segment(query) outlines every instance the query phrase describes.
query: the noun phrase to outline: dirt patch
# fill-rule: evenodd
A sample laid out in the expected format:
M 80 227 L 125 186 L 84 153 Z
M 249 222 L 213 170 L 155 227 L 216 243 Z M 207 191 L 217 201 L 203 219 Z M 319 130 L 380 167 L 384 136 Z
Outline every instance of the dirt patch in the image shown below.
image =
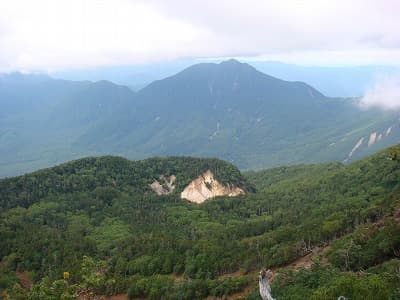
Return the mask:
M 243 276 L 243 273 L 241 271 L 237 271 L 232 273 L 223 274 L 219 276 L 218 275 L 218 280 L 221 280 L 229 278 L 239 277 Z
M 167 275 L 171 278 L 171 279 L 179 281 L 184 279 L 183 276 L 184 275 L 173 274 L 175 273 Z
M 396 216 L 395 217 L 398 222 L 400 222 L 400 207 L 397 207 L 396 212 Z
M 96 297 L 95 299 L 101 300 L 127 300 L 129 299 L 127 294 L 116 294 L 118 295 L 107 296 L 101 295 Z M 94 299 L 94 298 L 87 297 L 84 295 L 80 296 L 82 297 L 78 297 L 78 300 Z M 142 298 L 134 298 L 138 300 Z
M 109 296 L 104 298 L 104 300 L 128 300 L 128 298 L 127 294 L 119 294 L 117 295 Z
M 30 277 L 28 271 L 25 271 L 21 272 L 17 272 L 16 275 L 20 283 L 23 288 L 28 289 L 33 285 L 33 282 Z
M 302 257 L 296 259 L 296 260 L 289 264 L 285 266 L 276 268 L 272 268 L 271 270 L 273 274 L 270 281 L 272 282 L 279 273 L 279 271 L 284 270 L 291 268 L 291 269 L 298 270 L 301 268 L 309 269 L 312 265 L 315 257 L 319 256 L 321 264 L 325 265 L 329 263 L 328 258 L 327 260 L 326 254 L 330 247 L 331 246 L 327 246 L 323 247 L 318 247 L 314 248 L 312 252 Z
M 242 291 L 232 294 L 226 297 L 221 297 L 209 296 L 206 298 L 204 299 L 209 300 L 217 300 L 226 299 L 230 300 L 239 299 L 245 296 L 251 292 L 252 288 L 252 287 L 249 286 Z
M 252 287 L 247 287 L 247 288 L 240 292 L 235 293 L 229 296 L 228 295 L 228 300 L 238 299 L 243 297 L 250 293 L 252 289 Z

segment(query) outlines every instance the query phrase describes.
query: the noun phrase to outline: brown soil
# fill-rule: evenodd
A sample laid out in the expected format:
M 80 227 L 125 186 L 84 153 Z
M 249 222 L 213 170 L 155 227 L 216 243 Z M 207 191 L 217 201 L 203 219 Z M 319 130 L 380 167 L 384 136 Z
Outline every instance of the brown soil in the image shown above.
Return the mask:
M 231 295 L 230 294 L 227 298 L 223 298 L 217 297 L 209 296 L 204 300 L 217 300 L 226 299 L 230 300 L 239 299 L 245 296 L 249 293 L 250 293 L 252 288 L 250 287 L 248 287 L 243 290 L 243 291 L 235 293 Z
M 115 295 L 103 298 L 106 300 L 128 300 L 128 298 L 126 294 L 118 294 L 120 295 Z
M 228 295 L 228 300 L 238 299 L 243 297 L 250 293 L 252 289 L 251 287 L 247 287 L 246 289 L 240 292 L 235 293 L 229 296 Z
M 183 276 L 182 275 L 174 274 L 175 273 L 167 275 L 172 279 L 177 280 L 183 280 Z
M 329 245 L 324 247 L 317 247 L 310 253 L 304 256 L 297 259 L 291 263 L 282 267 L 275 268 L 271 269 L 271 270 L 273 274 L 271 278 L 272 282 L 278 274 L 280 270 L 285 270 L 291 268 L 297 270 L 301 268 L 309 269 L 312 266 L 314 257 L 319 256 L 321 257 L 321 261 L 320 259 L 321 264 L 325 265 L 329 263 L 325 253 L 330 249 Z
M 18 278 L 20 283 L 23 288 L 28 289 L 33 285 L 33 281 L 31 280 L 29 276 L 29 272 L 28 271 L 24 271 L 22 272 L 18 272 L 16 273 L 17 277 Z
M 238 277 L 243 276 L 243 273 L 241 271 L 237 271 L 233 273 L 229 273 L 218 276 L 218 280 L 221 280 L 233 277 Z

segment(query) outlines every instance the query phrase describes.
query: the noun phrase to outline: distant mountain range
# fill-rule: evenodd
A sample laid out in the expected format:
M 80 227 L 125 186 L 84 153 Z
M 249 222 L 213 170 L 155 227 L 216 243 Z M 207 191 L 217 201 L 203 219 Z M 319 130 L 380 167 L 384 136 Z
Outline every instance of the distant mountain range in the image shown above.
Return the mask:
M 272 61 L 260 61 L 247 61 L 247 63 L 264 73 L 286 80 L 293 81 L 301 81 L 306 82 L 326 95 L 332 97 L 355 97 L 362 96 L 368 88 L 371 88 L 376 80 L 381 76 L 388 76 L 400 74 L 400 66 L 380 66 L 376 65 L 358 66 L 339 66 L 333 67 L 311 66 L 304 66 Z M 173 75 L 190 66 L 205 61 L 195 60 L 181 60 L 157 63 L 137 65 L 107 66 L 84 69 L 71 70 L 55 72 L 51 75 L 57 78 L 72 80 L 88 80 L 92 81 L 107 80 L 120 84 L 128 86 L 134 90 L 139 90 L 153 81 L 162 79 Z M 219 60 L 213 60 L 212 62 L 222 62 Z
M 331 98 L 327 97 L 306 83 L 284 81 L 260 72 L 250 65 L 233 60 L 217 63 L 203 63 L 191 66 L 173 76 L 152 83 L 137 92 L 125 87 L 106 81 L 97 82 L 58 80 L 43 75 L 3 74 L 0 78 L 0 176 L 11 176 L 83 156 L 111 154 L 137 159 L 158 155 L 189 155 L 203 157 L 217 157 L 234 163 L 243 169 L 255 169 L 290 164 L 338 160 L 345 161 L 356 159 L 398 142 L 400 136 L 398 114 L 375 109 L 361 110 L 357 104 L 357 99 Z

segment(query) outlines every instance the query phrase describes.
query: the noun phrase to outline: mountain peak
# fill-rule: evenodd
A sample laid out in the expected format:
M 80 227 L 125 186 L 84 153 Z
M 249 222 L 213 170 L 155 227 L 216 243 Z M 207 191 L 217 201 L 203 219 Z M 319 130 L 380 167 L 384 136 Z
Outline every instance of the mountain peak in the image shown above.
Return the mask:
M 230 59 L 220 62 L 220 65 L 225 65 L 223 64 L 228 65 L 228 64 L 231 65 L 243 65 L 246 63 L 243 63 L 235 59 Z
M 221 72 L 228 71 L 229 73 L 236 72 L 241 70 L 245 70 L 254 71 L 259 73 L 255 68 L 246 63 L 241 62 L 235 59 L 230 59 L 218 63 L 212 62 L 201 63 L 190 66 L 185 69 L 177 74 L 176 75 L 182 74 L 186 74 L 190 73 L 191 74 L 201 72 L 199 73 L 205 72 L 209 74 L 212 72 Z M 170 76 L 173 77 L 175 76 Z
M 243 62 L 241 62 L 235 59 L 228 59 L 230 60 L 226 60 L 219 63 L 218 65 L 223 68 L 235 69 L 244 69 L 253 71 L 258 72 L 255 68 L 248 64 Z
M 285 81 L 262 73 L 250 65 L 234 59 L 230 59 L 219 63 L 200 63 L 187 68 L 177 74 L 166 79 L 154 82 L 143 89 L 138 94 L 146 105 L 151 101 L 164 100 L 155 106 L 158 111 L 153 113 L 157 115 L 161 105 L 164 110 L 170 111 L 172 107 L 184 107 L 189 111 L 209 109 L 214 112 L 218 109 L 220 114 L 233 107 L 242 113 L 246 112 L 250 114 L 254 114 L 253 107 L 263 107 L 265 113 L 269 113 L 271 104 L 276 105 L 283 111 L 293 111 L 293 105 L 297 105 L 300 109 L 311 108 L 316 102 L 325 101 L 325 97 L 310 86 L 303 83 Z

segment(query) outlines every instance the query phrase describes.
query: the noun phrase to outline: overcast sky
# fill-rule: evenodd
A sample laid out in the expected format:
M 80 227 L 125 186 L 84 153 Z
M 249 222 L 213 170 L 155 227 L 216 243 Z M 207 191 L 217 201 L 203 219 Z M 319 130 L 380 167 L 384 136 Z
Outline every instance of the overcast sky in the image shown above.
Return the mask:
M 275 1 L 261 0 L 164 0 L 0 0 L 0 71 L 49 71 L 107 65 L 151 63 L 178 59 L 234 57 L 261 60 L 274 60 L 307 65 L 358 65 L 373 64 L 400 65 L 400 0 L 321 0 L 297 1 L 279 0 Z

